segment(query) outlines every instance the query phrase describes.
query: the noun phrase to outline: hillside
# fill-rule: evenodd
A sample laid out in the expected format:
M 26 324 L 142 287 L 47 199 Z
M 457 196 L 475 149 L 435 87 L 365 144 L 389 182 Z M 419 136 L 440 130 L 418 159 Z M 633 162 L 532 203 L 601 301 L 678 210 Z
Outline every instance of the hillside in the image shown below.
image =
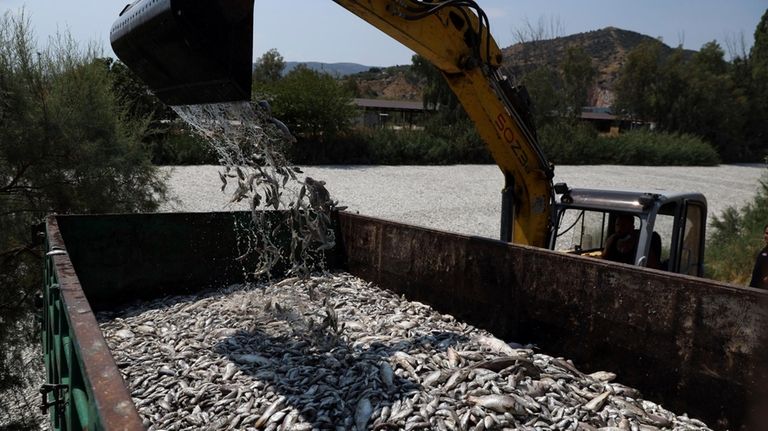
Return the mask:
M 656 40 L 654 38 L 635 32 L 612 27 L 608 27 L 603 29 L 546 40 L 516 44 L 503 49 L 504 63 L 515 75 L 520 76 L 540 66 L 557 67 L 562 60 L 568 48 L 572 46 L 581 46 L 591 56 L 598 73 L 596 83 L 590 94 L 590 105 L 610 107 L 614 99 L 613 87 L 621 67 L 624 63 L 629 52 L 644 41 Z M 346 76 L 356 81 L 358 92 L 357 97 L 405 100 L 419 100 L 422 96 L 423 82 L 414 77 L 407 66 L 397 66 L 385 68 L 370 68 L 358 65 L 361 69 Z M 663 44 L 662 49 L 668 53 L 673 52 L 673 48 Z M 330 71 L 329 65 L 325 65 L 325 70 Z M 685 51 L 689 56 L 694 51 Z
M 519 43 L 503 49 L 504 63 L 515 75 L 522 75 L 529 71 L 541 66 L 557 67 L 564 57 L 568 48 L 572 46 L 581 46 L 592 59 L 597 71 L 597 82 L 591 93 L 591 106 L 610 106 L 614 97 L 612 90 L 620 69 L 624 63 L 629 52 L 644 41 L 656 40 L 644 34 L 612 27 L 608 27 L 603 29 L 547 40 Z M 666 53 L 671 53 L 674 49 L 664 44 L 662 48 Z M 685 51 L 689 56 L 694 51 Z
M 305 65 L 310 69 L 327 73 L 333 76 L 340 77 L 367 71 L 372 67 L 354 63 L 334 63 L 312 62 L 301 62 L 287 61 L 285 65 L 284 73 L 287 73 L 294 69 L 301 64 Z
M 348 76 L 356 83 L 356 97 L 393 100 L 407 100 L 416 101 L 422 99 L 423 86 L 426 84 L 412 72 L 410 66 L 394 66 L 385 68 L 373 68 L 366 71 Z

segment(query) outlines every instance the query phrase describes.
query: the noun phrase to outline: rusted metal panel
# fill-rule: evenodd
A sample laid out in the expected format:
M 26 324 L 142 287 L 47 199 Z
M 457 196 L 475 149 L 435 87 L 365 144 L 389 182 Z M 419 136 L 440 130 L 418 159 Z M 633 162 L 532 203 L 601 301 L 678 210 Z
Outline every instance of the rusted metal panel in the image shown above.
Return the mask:
M 584 370 L 607 369 L 618 373 L 620 381 L 640 388 L 648 398 L 661 402 L 679 412 L 687 412 L 721 428 L 737 428 L 745 422 L 747 405 L 761 375 L 765 350 L 763 329 L 768 323 L 765 311 L 768 292 L 736 287 L 707 280 L 484 239 L 435 231 L 346 213 L 339 215 L 348 270 L 355 274 L 412 298 L 425 302 L 510 340 L 535 343 L 546 352 L 571 358 Z
M 72 350 L 75 361 L 66 365 L 75 373 L 81 374 L 79 379 L 70 378 L 68 393 L 70 397 L 69 402 L 71 409 L 76 405 L 72 395 L 81 391 L 87 394 L 89 406 L 78 406 L 88 410 L 99 417 L 90 419 L 86 422 L 78 425 L 92 429 L 123 430 L 143 430 L 144 428 L 126 387 L 79 282 L 78 277 L 68 254 L 59 254 L 51 257 L 59 287 L 71 336 Z M 47 234 L 50 247 L 67 250 L 55 216 L 50 216 L 47 220 Z M 81 384 L 85 387 L 75 387 Z

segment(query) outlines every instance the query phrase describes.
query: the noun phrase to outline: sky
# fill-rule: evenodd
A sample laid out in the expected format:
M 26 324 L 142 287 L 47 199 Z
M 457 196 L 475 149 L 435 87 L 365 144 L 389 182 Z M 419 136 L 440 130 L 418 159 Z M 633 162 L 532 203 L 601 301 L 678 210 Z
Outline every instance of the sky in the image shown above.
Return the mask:
M 667 45 L 676 46 L 682 43 L 685 48 L 697 50 L 706 42 L 716 40 L 727 50 L 727 41 L 738 41 L 743 37 L 747 50 L 752 44 L 755 27 L 768 7 L 768 0 L 477 0 L 490 17 L 492 33 L 501 47 L 516 43 L 515 31 L 524 28 L 526 22 L 535 24 L 542 20 L 550 29 L 554 26 L 556 35 L 567 35 L 612 26 L 662 38 Z M 287 61 L 351 62 L 372 66 L 386 66 L 410 63 L 412 52 L 331 1 L 315 0 L 255 0 L 254 57 L 275 47 Z M 108 37 L 110 26 L 128 0 L 0 0 L 0 14 L 7 11 L 18 12 L 22 7 L 30 17 L 38 39 L 42 42 L 60 30 L 67 30 L 81 43 L 97 42 L 108 55 L 112 55 Z

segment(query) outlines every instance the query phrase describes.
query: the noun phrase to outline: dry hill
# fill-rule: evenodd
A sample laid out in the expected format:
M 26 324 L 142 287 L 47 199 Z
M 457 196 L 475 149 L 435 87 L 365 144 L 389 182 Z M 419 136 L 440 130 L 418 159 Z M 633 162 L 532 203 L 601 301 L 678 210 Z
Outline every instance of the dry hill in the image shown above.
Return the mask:
M 594 87 L 590 93 L 591 97 L 590 103 L 594 106 L 610 106 L 613 101 L 613 86 L 629 52 L 643 42 L 656 39 L 646 35 L 613 27 L 551 39 L 516 44 L 503 49 L 505 58 L 504 63 L 515 75 L 520 76 L 531 70 L 544 65 L 556 68 L 562 60 L 568 48 L 572 46 L 581 46 L 592 59 L 597 72 L 597 79 Z M 372 68 L 368 71 L 351 75 L 357 83 L 358 97 L 376 98 L 398 100 L 420 100 L 424 83 L 412 75 L 406 65 L 387 68 Z M 664 44 L 662 49 L 669 54 L 674 50 Z M 689 55 L 693 52 L 687 51 Z
M 591 92 L 591 105 L 596 106 L 610 106 L 613 101 L 613 86 L 618 76 L 618 72 L 625 61 L 628 53 L 642 42 L 656 40 L 652 37 L 635 32 L 612 27 L 608 27 L 603 29 L 546 40 L 519 43 L 503 49 L 504 57 L 504 63 L 516 76 L 541 66 L 557 67 L 564 57 L 568 48 L 574 46 L 581 46 L 592 59 L 597 72 L 597 78 L 595 86 Z M 662 49 L 669 54 L 674 50 L 668 46 L 663 44 Z
M 423 88 L 425 83 L 410 70 L 410 66 L 394 66 L 386 68 L 372 68 L 367 71 L 351 75 L 356 84 L 356 97 L 377 99 L 396 100 L 404 100 L 417 101 L 422 99 Z

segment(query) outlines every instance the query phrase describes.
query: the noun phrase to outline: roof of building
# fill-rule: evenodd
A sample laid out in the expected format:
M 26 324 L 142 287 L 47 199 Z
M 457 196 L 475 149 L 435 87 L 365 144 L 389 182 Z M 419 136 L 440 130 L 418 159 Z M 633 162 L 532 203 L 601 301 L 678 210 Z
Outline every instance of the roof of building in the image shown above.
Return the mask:
M 409 110 L 418 111 L 433 110 L 425 107 L 422 101 L 391 100 L 390 100 L 356 98 L 352 100 L 357 107 L 367 108 L 397 110 Z
M 581 112 L 581 118 L 587 120 L 607 120 L 611 121 L 619 119 L 619 117 L 615 115 L 605 112 Z

